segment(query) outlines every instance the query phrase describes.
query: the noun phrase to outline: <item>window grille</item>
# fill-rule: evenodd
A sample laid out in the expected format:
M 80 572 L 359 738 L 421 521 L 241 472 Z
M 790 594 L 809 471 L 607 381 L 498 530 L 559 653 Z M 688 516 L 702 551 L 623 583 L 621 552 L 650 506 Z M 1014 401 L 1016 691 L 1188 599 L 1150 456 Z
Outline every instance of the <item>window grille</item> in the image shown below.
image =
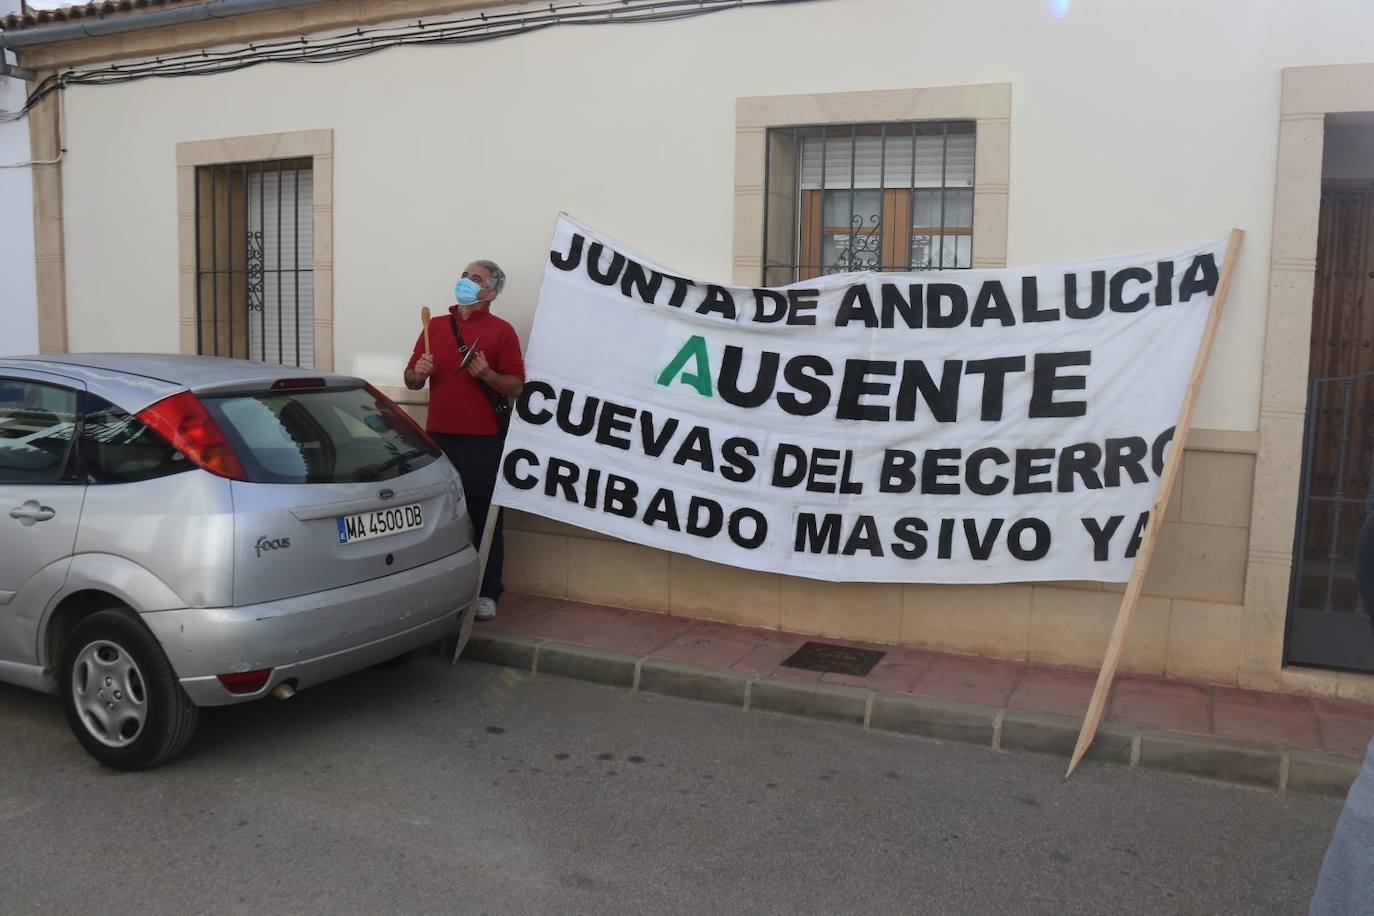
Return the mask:
M 196 294 L 199 353 L 308 367 L 314 366 L 313 209 L 313 161 L 305 158 L 197 167 L 196 174 Z
M 968 268 L 972 266 L 975 123 L 968 121 L 772 128 L 767 136 L 764 285 L 782 285 L 826 274 L 865 270 L 892 271 Z

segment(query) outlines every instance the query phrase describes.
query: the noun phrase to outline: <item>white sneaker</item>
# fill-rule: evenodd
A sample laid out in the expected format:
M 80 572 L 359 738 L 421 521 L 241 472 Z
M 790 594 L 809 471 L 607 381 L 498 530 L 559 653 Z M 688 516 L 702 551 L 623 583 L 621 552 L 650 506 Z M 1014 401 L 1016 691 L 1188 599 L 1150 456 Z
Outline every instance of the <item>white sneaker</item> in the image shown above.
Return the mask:
M 479 597 L 475 604 L 475 619 L 479 621 L 492 620 L 496 615 L 496 603 L 493 599 L 486 597 Z

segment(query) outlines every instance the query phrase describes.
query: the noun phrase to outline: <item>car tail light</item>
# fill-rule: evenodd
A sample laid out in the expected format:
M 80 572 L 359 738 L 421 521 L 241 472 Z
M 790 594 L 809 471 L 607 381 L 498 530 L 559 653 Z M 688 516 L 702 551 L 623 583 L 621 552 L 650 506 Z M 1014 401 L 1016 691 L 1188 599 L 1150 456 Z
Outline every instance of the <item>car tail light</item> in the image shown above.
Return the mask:
M 205 408 L 192 392 L 185 391 L 157 402 L 137 414 L 138 419 L 160 434 L 173 447 L 202 468 L 219 476 L 234 480 L 246 481 L 247 477 L 238 458 L 223 433 Z
M 364 387 L 367 392 L 379 402 L 385 405 L 406 424 L 432 446 L 436 452 L 442 451 L 438 445 L 421 425 L 406 411 L 395 402 L 370 384 L 365 382 Z
M 232 694 L 243 695 L 257 692 L 266 684 L 272 673 L 272 668 L 218 675 L 217 679 Z

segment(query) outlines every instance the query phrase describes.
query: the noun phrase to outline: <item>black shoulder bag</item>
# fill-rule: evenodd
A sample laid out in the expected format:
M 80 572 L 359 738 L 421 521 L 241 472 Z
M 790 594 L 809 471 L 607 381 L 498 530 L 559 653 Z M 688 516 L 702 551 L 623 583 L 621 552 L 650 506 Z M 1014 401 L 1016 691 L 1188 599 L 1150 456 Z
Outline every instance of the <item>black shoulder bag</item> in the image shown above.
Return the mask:
M 489 385 L 480 379 L 473 378 L 491 405 L 495 415 L 500 437 L 505 438 L 509 427 L 511 416 L 511 406 L 508 398 L 498 392 Z M 450 325 L 460 353 L 463 357 L 463 365 L 467 360 L 469 351 L 462 337 L 455 317 L 450 313 Z

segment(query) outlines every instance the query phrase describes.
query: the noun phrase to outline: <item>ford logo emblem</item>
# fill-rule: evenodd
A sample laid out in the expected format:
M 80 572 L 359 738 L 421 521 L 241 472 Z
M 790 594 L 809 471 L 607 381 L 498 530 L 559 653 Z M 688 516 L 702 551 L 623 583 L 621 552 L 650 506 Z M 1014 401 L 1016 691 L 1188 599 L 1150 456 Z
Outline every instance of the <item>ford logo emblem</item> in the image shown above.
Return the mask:
M 395 495 L 393 490 L 389 488 L 382 488 L 378 494 L 379 498 L 383 500 L 391 500 Z

